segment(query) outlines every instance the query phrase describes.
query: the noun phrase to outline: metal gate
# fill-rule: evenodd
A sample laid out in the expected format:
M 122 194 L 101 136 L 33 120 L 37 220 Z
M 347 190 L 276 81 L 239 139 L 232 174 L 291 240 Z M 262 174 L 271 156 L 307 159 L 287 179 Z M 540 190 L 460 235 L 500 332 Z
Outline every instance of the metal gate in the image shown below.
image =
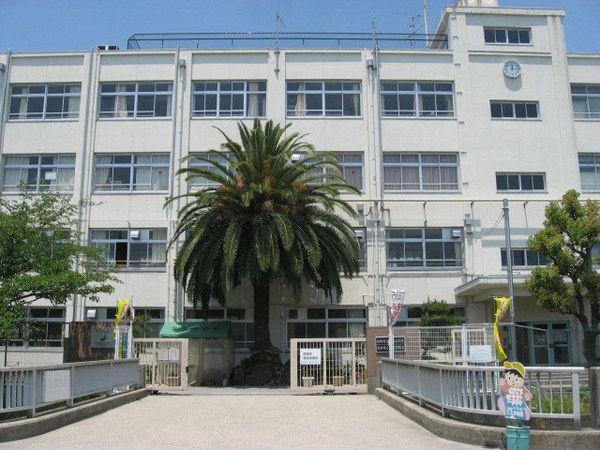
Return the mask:
M 332 392 L 367 393 L 367 371 L 366 338 L 324 338 L 322 339 L 290 339 L 290 372 L 291 388 L 299 392 L 307 393 L 312 392 Z
M 135 358 L 139 358 L 139 363 L 143 370 L 147 387 L 164 390 L 184 390 L 188 389 L 188 339 L 152 338 L 136 338 L 134 341 L 134 348 Z

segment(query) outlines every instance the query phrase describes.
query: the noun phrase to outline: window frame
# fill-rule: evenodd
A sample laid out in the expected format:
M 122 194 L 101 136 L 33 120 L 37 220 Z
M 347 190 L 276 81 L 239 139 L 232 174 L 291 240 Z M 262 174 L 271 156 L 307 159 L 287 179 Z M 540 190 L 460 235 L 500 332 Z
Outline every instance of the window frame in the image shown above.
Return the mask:
M 433 270 L 455 271 L 464 269 L 464 231 L 463 227 L 385 227 L 386 257 L 386 270 L 392 271 L 403 270 L 424 270 L 428 271 Z M 406 243 L 421 243 L 421 254 L 420 265 L 407 265 L 410 259 L 406 257 Z M 432 259 L 428 261 L 441 261 L 441 265 L 428 265 L 427 252 L 427 243 L 436 243 L 438 242 L 442 244 L 442 260 Z M 460 243 L 460 259 L 456 258 L 453 259 L 445 257 L 447 243 L 451 244 Z M 390 244 L 396 244 L 398 243 L 403 244 L 403 258 L 391 260 L 389 256 L 390 254 Z M 402 230 L 403 234 L 407 231 L 414 232 L 420 229 L 421 237 L 417 238 L 403 236 L 402 238 L 390 237 L 390 231 L 397 231 Z M 441 230 L 442 238 L 427 238 L 426 234 L 428 230 Z M 460 230 L 461 234 L 461 238 L 452 238 L 452 232 L 456 230 Z M 457 265 L 447 265 L 447 261 L 455 261 Z M 445 233 L 450 234 L 449 238 L 444 237 Z
M 540 101 L 514 100 L 490 100 L 490 116 L 491 120 L 508 121 L 541 121 Z M 526 117 L 517 117 L 517 105 L 524 105 Z M 527 107 L 534 104 L 536 108 L 536 116 L 528 117 Z M 511 105 L 512 116 L 504 116 L 504 105 Z M 494 105 L 500 105 L 500 110 L 503 116 L 494 116 Z
M 496 191 L 499 193 L 546 193 L 547 191 L 546 172 L 495 172 L 496 186 Z M 519 183 L 519 189 L 510 189 L 510 184 L 508 180 L 509 176 L 517 176 Z M 534 186 L 533 176 L 542 176 L 543 186 L 541 189 L 535 189 Z M 532 189 L 523 189 L 523 177 L 527 177 L 525 176 L 530 176 L 532 181 Z M 500 189 L 498 185 L 498 178 L 503 176 L 507 178 L 506 182 L 507 188 L 505 189 Z
M 111 243 L 113 247 L 112 254 L 113 258 L 105 259 L 109 267 L 124 271 L 166 271 L 168 259 L 168 228 L 149 228 L 138 227 L 134 228 L 89 228 L 88 242 L 90 246 L 102 249 L 108 244 L 108 251 L 111 252 Z M 165 244 L 165 257 L 163 261 L 151 265 L 148 260 L 148 246 L 152 244 Z M 146 256 L 145 265 L 131 265 L 132 261 L 131 256 L 131 244 L 146 244 Z M 165 231 L 165 239 L 161 239 L 139 238 L 135 239 L 131 237 L 131 231 L 146 232 L 156 232 Z M 116 259 L 116 243 L 126 243 L 127 247 L 127 258 L 125 265 L 119 266 Z M 127 238 L 93 238 L 93 231 L 106 232 L 110 233 L 113 232 L 126 232 Z
M 507 27 L 483 26 L 484 40 L 484 45 L 504 45 L 531 46 L 533 45 L 532 32 L 532 27 Z M 509 37 L 511 31 L 517 31 L 518 41 L 520 42 L 510 42 Z M 497 31 L 504 31 L 506 39 L 503 41 L 497 41 Z M 486 35 L 488 31 L 494 31 L 494 41 L 488 41 Z M 528 42 L 521 42 L 521 32 L 527 32 L 528 36 Z
M 571 83 L 571 95 L 574 120 L 594 121 L 600 121 L 600 110 L 597 112 L 592 112 L 590 106 L 590 98 L 594 99 L 598 99 L 598 103 L 600 104 L 600 84 L 596 83 Z M 575 111 L 575 105 L 574 98 L 585 98 L 586 101 L 587 111 L 584 115 Z M 573 90 L 577 87 L 585 87 L 586 93 L 574 93 Z M 590 86 L 598 88 L 599 92 L 588 93 Z
M 172 120 L 173 116 L 174 96 L 174 82 L 170 80 L 164 81 L 155 81 L 150 80 L 146 81 L 103 81 L 99 83 L 98 89 L 97 120 Z M 118 96 L 129 97 L 134 97 L 133 115 L 117 116 L 116 105 Z M 154 97 L 154 114 L 150 116 L 146 115 L 139 115 L 138 105 L 140 96 L 150 96 L 152 93 Z M 164 116 L 156 116 L 156 98 L 159 96 L 170 97 L 168 110 L 169 114 Z M 104 115 L 108 112 L 102 110 L 102 98 L 115 97 L 115 103 L 112 115 Z M 118 85 L 128 85 L 130 84 L 135 85 L 135 91 L 118 92 Z M 140 84 L 154 84 L 154 91 L 139 91 Z M 114 92 L 101 92 L 104 85 L 116 85 Z M 156 91 L 156 84 L 169 84 L 169 89 L 165 91 Z
M 267 80 L 193 80 L 192 85 L 190 116 L 193 119 L 244 119 L 251 118 L 263 119 L 267 117 L 268 93 Z M 243 96 L 243 109 L 242 114 L 238 115 L 232 114 L 224 114 L 221 109 L 221 93 L 232 95 L 236 94 Z M 216 95 L 215 114 L 206 114 L 206 107 L 203 114 L 199 114 L 195 107 L 195 95 Z M 263 115 L 248 115 L 248 108 L 249 102 L 248 97 L 253 94 L 264 94 L 265 98 L 265 111 Z M 202 91 L 196 89 L 198 84 L 207 84 L 216 82 L 217 86 L 216 90 L 210 90 L 206 89 Z M 265 90 L 249 91 L 249 83 L 265 83 Z M 243 90 L 234 90 L 233 83 L 244 83 Z M 225 90 L 221 89 L 223 83 L 231 83 L 233 89 Z M 233 108 L 228 111 L 233 111 Z M 206 98 L 204 103 L 206 104 Z
M 364 324 L 365 334 L 368 323 L 368 308 L 362 306 L 354 305 L 333 306 L 317 305 L 290 307 L 286 308 L 285 324 L 286 336 L 285 334 L 287 348 L 289 349 L 290 340 L 289 323 L 296 323 L 303 324 L 305 332 L 303 335 L 308 336 L 307 328 L 308 324 L 323 323 L 325 333 L 325 339 L 329 338 L 329 323 L 346 323 L 346 335 L 349 335 L 349 324 L 354 323 Z M 308 310 L 324 310 L 324 316 L 320 318 L 308 318 Z M 330 310 L 346 310 L 346 317 L 330 317 Z M 363 317 L 349 317 L 348 311 L 355 310 L 364 311 Z M 293 319 L 290 313 L 292 310 L 296 311 L 296 315 Z M 318 340 L 323 338 L 314 338 Z
M 355 80 L 312 80 L 308 79 L 302 80 L 295 79 L 291 80 L 285 80 L 285 117 L 293 120 L 311 118 L 326 118 L 349 119 L 361 119 L 363 103 L 362 98 L 362 80 L 359 79 Z M 326 99 L 326 94 L 333 95 L 341 95 L 341 114 L 337 115 L 331 114 L 327 114 Z M 303 94 L 305 101 L 305 108 L 302 114 L 297 114 L 291 113 L 295 110 L 288 108 L 288 95 L 296 95 Z M 348 115 L 344 114 L 344 97 L 347 95 L 356 95 L 358 99 L 357 115 Z M 314 109 L 309 110 L 306 106 L 306 94 L 321 95 L 321 106 L 320 110 Z M 343 89 L 339 90 L 334 89 L 330 90 L 326 90 L 326 83 L 341 83 Z M 306 89 L 306 83 L 321 83 L 321 89 Z M 305 86 L 301 89 L 295 90 L 290 90 L 289 83 L 299 83 Z M 344 89 L 345 83 L 354 84 L 358 84 L 358 89 Z M 308 114 L 309 111 L 320 111 L 320 114 Z
M 9 347 L 34 348 L 56 348 L 61 347 L 64 336 L 64 326 L 66 323 L 66 307 L 61 306 L 57 307 L 51 306 L 46 306 L 42 307 L 36 306 L 27 307 L 27 318 L 21 330 L 19 330 L 18 335 L 9 340 Z M 61 335 L 60 339 L 48 339 L 48 324 L 57 324 L 61 325 Z M 31 338 L 32 331 L 31 327 L 37 324 L 42 324 L 45 331 L 45 338 L 37 340 Z M 45 317 L 32 317 L 32 310 L 41 311 L 46 311 Z M 50 313 L 51 310 L 61 312 L 60 317 L 52 316 Z M 42 344 L 36 346 L 36 342 Z M 58 345 L 49 345 L 50 343 Z
M 512 262 L 512 267 L 515 268 L 528 269 L 532 269 L 536 267 L 540 267 L 545 266 L 548 262 L 541 263 L 542 260 L 548 261 L 544 256 L 525 247 L 511 247 L 511 251 L 513 255 Z M 500 250 L 501 268 L 506 270 L 507 266 L 507 256 L 505 247 L 501 247 Z M 524 264 L 515 264 L 515 251 L 519 252 L 523 252 L 523 258 Z M 535 255 L 537 256 L 537 264 L 530 264 L 530 258 Z
M 364 192 L 364 176 L 365 172 L 364 159 L 364 152 L 355 151 L 357 152 L 349 151 L 346 152 L 342 151 L 333 151 L 332 154 L 336 157 L 341 168 L 341 175 L 345 181 L 359 190 L 359 191 Z M 349 183 L 344 175 L 346 169 L 352 169 L 356 168 L 360 169 L 360 187 Z M 331 171 L 331 167 L 320 167 L 315 171 L 314 175 L 322 175 L 321 179 L 312 180 L 311 183 L 326 183 L 327 177 Z M 355 156 L 359 155 L 361 160 L 360 162 L 344 161 L 345 156 Z M 302 156 L 306 158 L 306 155 Z
M 212 169 L 217 170 L 214 166 L 205 161 L 193 161 L 197 157 L 203 157 L 207 158 L 212 159 L 223 164 L 230 169 L 232 168 L 229 162 L 225 160 L 217 159 L 215 154 L 209 155 L 208 152 L 193 152 L 189 154 L 187 162 L 188 167 L 191 168 L 195 167 L 208 169 Z M 218 184 L 204 178 L 204 182 L 197 182 L 198 178 L 194 180 L 190 180 L 186 182 L 189 190 L 193 189 L 197 189 L 205 187 L 211 187 L 218 186 Z
M 367 239 L 367 231 L 366 227 L 353 227 L 356 236 L 359 243 L 358 263 L 359 271 L 362 272 L 366 271 L 368 267 L 368 257 L 367 250 L 368 252 Z
M 12 122 L 43 121 L 78 121 L 81 109 L 81 92 L 82 86 L 81 82 L 65 82 L 63 83 L 11 83 L 7 113 L 7 121 Z M 27 117 L 27 111 L 24 117 L 13 117 L 15 113 L 11 113 L 11 109 L 13 98 L 43 98 L 42 112 L 40 117 Z M 62 104 L 61 117 L 52 116 L 48 117 L 47 112 L 48 97 L 54 98 L 58 97 L 62 97 Z M 79 107 L 74 115 L 64 117 L 65 98 L 75 98 L 79 98 Z M 28 89 L 33 86 L 44 86 L 44 93 L 12 94 L 13 87 L 27 87 Z M 64 92 L 60 93 L 49 93 L 49 86 L 62 86 Z M 64 91 L 66 86 L 75 86 L 79 88 L 79 93 L 65 93 Z
M 35 189 L 27 189 L 26 192 L 37 194 L 45 192 L 52 192 L 62 194 L 70 194 L 74 192 L 76 160 L 77 157 L 75 153 L 55 153 L 50 154 L 4 154 L 2 161 L 2 176 L 1 191 L 7 193 L 20 193 L 19 186 L 7 190 L 5 185 L 7 169 L 37 169 Z M 55 190 L 51 189 L 46 190 L 40 189 L 41 185 L 41 177 L 44 169 L 54 169 L 56 174 L 59 169 L 72 169 L 73 174 L 71 188 Z M 18 157 L 25 158 L 38 157 L 38 164 L 7 164 L 7 157 Z M 42 158 L 49 157 L 59 158 L 59 162 L 50 164 L 42 164 Z M 60 163 L 60 158 L 68 156 L 73 157 L 73 163 L 64 164 Z
M 384 192 L 406 192 L 449 193 L 460 193 L 460 179 L 461 179 L 459 154 L 451 152 L 434 153 L 424 152 L 420 153 L 408 152 L 383 152 L 382 161 L 382 165 L 383 171 L 382 175 L 383 181 L 383 188 Z M 456 167 L 457 180 L 456 185 L 456 189 L 441 189 L 442 184 L 451 184 L 449 183 L 442 183 L 440 177 L 440 189 L 424 189 L 424 185 L 423 176 L 423 167 L 436 167 L 440 169 L 445 168 L 451 168 Z M 404 167 L 418 168 L 419 184 L 419 189 L 402 189 L 402 180 L 400 183 L 400 189 L 396 188 L 385 188 L 393 183 L 386 183 L 385 176 L 385 167 L 394 168 L 399 168 L 400 170 Z M 440 158 L 440 163 L 435 163 L 423 162 L 423 156 L 456 156 L 456 163 L 442 163 Z M 419 157 L 417 163 L 399 162 L 385 162 L 385 156 L 412 156 L 410 155 Z
M 110 194 L 121 193 L 135 194 L 164 193 L 169 191 L 171 180 L 170 166 L 171 162 L 171 157 L 170 153 L 155 152 L 151 153 L 94 153 L 94 165 L 92 194 Z M 149 168 L 151 176 L 150 181 L 152 185 L 152 173 L 153 169 L 162 168 L 166 170 L 167 176 L 167 183 L 165 189 L 151 190 L 153 189 L 134 189 L 134 180 L 135 170 L 142 168 Z M 115 184 L 113 179 L 113 184 L 101 184 L 104 186 L 110 186 L 111 190 L 101 190 L 96 187 L 100 184 L 97 183 L 98 169 L 104 169 L 102 168 L 117 169 L 129 168 L 129 189 L 114 189 Z M 113 160 L 115 156 L 130 156 L 130 163 L 98 163 L 98 158 L 110 156 Z M 168 162 L 159 162 L 155 163 L 151 160 L 153 156 L 168 156 Z M 135 163 L 136 157 L 147 157 L 151 157 L 150 163 Z
M 595 193 L 600 192 L 600 153 L 578 153 L 578 163 L 580 179 L 580 183 L 581 191 L 585 193 Z M 582 178 L 582 168 L 590 168 L 594 169 L 595 178 L 596 182 L 595 184 L 595 188 L 590 189 L 588 184 L 584 186 Z M 593 163 L 585 162 L 581 162 L 582 158 L 593 158 L 594 162 Z
M 380 100 L 381 104 L 380 109 L 381 118 L 412 119 L 432 119 L 451 120 L 456 118 L 456 102 L 454 85 L 454 81 L 427 81 L 421 80 L 417 81 L 407 80 L 380 80 Z M 435 99 L 436 107 L 435 111 L 428 111 L 421 109 L 419 99 L 422 94 L 429 95 L 434 95 Z M 395 111 L 393 110 L 384 110 L 384 95 L 396 95 L 398 107 L 397 114 L 386 114 L 386 111 Z M 410 114 L 402 114 L 409 111 L 400 108 L 399 95 L 413 95 L 414 108 Z M 452 102 L 452 110 L 438 110 L 437 105 L 437 95 L 451 96 Z M 394 90 L 384 90 L 384 83 L 394 83 L 398 86 L 401 84 L 413 84 L 412 90 L 402 90 L 398 88 Z M 437 85 L 450 84 L 452 87 L 450 91 L 443 90 L 437 91 Z M 423 84 L 434 84 L 434 91 L 420 89 Z M 441 111 L 450 114 L 440 114 Z

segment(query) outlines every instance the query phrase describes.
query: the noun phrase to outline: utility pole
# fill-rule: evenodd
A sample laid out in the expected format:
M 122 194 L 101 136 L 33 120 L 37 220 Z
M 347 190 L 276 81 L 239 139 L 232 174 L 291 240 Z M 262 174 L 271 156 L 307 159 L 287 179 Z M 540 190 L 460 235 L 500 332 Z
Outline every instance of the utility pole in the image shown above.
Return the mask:
M 516 361 L 516 335 L 514 311 L 514 301 L 513 268 L 512 253 L 510 229 L 509 206 L 508 199 L 503 199 L 503 213 L 504 219 L 505 241 L 507 268 L 508 288 L 509 296 L 511 300 L 509 307 L 510 324 L 509 325 L 510 347 L 510 357 L 511 361 Z

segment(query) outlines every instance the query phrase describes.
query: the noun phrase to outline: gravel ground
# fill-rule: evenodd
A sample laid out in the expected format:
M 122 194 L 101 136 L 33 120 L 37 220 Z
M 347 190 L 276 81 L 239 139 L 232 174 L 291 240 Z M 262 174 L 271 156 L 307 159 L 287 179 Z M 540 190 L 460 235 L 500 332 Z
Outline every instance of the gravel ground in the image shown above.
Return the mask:
M 124 448 L 166 449 L 175 448 L 278 448 L 377 449 L 381 448 L 408 449 L 466 449 L 475 447 L 440 439 L 371 395 L 302 396 L 280 395 L 257 395 L 250 390 L 246 396 L 238 390 L 219 389 L 212 392 L 218 395 L 153 395 L 96 416 L 30 439 L 0 444 L 0 448 L 71 449 Z

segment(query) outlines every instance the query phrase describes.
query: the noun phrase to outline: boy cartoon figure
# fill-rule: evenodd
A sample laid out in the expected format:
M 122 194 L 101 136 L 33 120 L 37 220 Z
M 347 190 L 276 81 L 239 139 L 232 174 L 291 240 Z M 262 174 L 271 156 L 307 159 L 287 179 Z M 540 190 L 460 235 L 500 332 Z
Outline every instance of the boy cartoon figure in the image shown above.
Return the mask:
M 526 402 L 531 401 L 532 395 L 528 389 L 524 386 L 525 382 L 525 370 L 522 364 L 517 362 L 505 362 L 505 372 L 503 376 L 500 380 L 500 388 L 502 395 L 498 400 L 498 409 L 503 412 L 504 416 L 509 419 L 514 419 L 528 421 L 531 416 L 531 411 Z

